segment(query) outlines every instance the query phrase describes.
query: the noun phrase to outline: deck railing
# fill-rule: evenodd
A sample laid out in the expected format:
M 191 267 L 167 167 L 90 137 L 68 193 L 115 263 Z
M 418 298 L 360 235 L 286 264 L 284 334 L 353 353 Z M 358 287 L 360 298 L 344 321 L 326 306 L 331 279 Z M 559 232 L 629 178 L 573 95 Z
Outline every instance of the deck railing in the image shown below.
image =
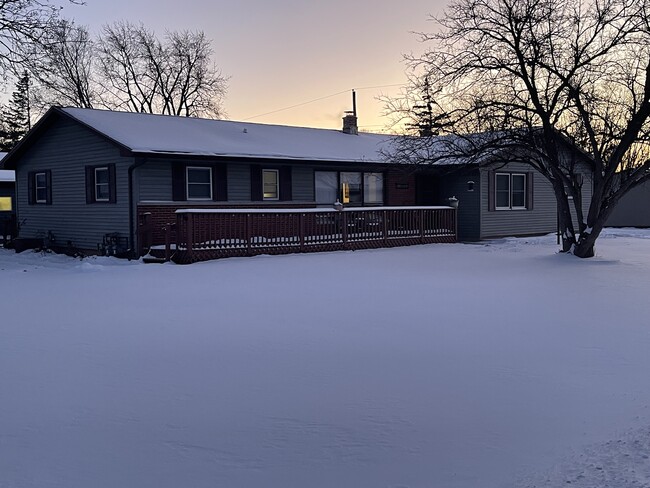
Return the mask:
M 449 207 L 383 207 L 379 208 L 347 208 L 341 211 L 320 208 L 300 209 L 183 209 L 176 211 L 177 219 L 175 229 L 176 241 L 175 246 L 168 240 L 166 255 L 172 255 L 175 262 L 188 263 L 224 257 L 342 250 L 402 246 L 428 243 L 455 242 L 457 234 L 456 209 Z

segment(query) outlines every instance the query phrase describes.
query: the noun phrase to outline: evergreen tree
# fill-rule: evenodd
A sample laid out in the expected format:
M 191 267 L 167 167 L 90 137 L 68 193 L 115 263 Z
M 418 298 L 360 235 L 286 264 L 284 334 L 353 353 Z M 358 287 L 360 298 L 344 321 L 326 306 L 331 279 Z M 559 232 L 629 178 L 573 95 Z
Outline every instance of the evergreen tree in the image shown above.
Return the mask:
M 30 119 L 30 104 L 29 95 L 30 81 L 28 73 L 25 71 L 16 84 L 16 87 L 8 106 L 4 109 L 3 126 L 0 130 L 1 144 L 3 150 L 10 150 L 27 132 L 31 128 Z
M 425 77 L 422 84 L 419 88 L 419 99 L 416 104 L 412 106 L 410 117 L 413 121 L 405 125 L 408 129 L 415 132 L 421 137 L 430 137 L 440 135 L 445 129 L 448 122 L 447 114 L 440 109 L 433 96 L 437 93 L 430 84 L 428 77 Z

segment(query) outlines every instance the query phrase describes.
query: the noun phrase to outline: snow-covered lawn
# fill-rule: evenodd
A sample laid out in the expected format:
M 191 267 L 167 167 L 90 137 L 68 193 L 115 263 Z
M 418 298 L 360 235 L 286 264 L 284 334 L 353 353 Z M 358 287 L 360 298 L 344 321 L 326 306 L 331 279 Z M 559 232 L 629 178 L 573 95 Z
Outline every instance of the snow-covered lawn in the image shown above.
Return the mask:
M 555 253 L 554 238 L 510 239 L 474 245 L 432 245 L 383 250 L 231 259 L 188 266 L 150 265 L 104 258 L 76 260 L 67 257 L 0 250 L 0 487 L 5 488 L 276 488 L 633 487 L 648 487 L 650 476 L 650 231 L 610 230 L 599 242 L 597 259 L 583 260 Z

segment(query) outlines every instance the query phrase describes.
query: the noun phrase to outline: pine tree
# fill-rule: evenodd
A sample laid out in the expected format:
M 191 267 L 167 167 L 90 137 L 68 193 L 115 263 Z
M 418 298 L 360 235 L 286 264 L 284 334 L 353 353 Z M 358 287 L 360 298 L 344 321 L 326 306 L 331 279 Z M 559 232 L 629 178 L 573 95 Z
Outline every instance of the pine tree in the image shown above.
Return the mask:
M 408 128 L 415 131 L 421 137 L 430 137 L 440 135 L 444 130 L 448 121 L 447 116 L 443 111 L 436 111 L 439 107 L 433 96 L 437 93 L 429 83 L 429 78 L 425 77 L 422 85 L 420 91 L 418 103 L 412 107 L 411 115 L 413 122 L 407 125 Z
M 8 106 L 5 108 L 3 116 L 4 121 L 0 136 L 2 139 L 1 147 L 5 150 L 10 150 L 27 132 L 31 128 L 30 119 L 30 104 L 29 95 L 30 81 L 28 73 L 25 71 L 16 84 L 16 87 Z

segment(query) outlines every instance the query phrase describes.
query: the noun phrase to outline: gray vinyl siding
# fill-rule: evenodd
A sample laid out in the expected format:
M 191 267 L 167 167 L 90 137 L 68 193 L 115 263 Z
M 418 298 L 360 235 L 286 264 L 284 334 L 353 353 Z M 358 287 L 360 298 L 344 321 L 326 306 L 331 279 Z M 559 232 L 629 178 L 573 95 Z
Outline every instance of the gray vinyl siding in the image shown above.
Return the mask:
M 481 181 L 479 169 L 475 169 L 466 173 L 448 175 L 441 178 L 440 190 L 441 204 L 447 204 L 448 198 L 455 197 L 459 200 L 458 213 L 458 239 L 461 241 L 476 241 L 480 239 L 480 227 Z M 468 181 L 474 181 L 474 186 L 473 191 L 469 190 Z
M 555 232 L 557 228 L 557 207 L 556 198 L 551 184 L 545 177 L 528 165 L 523 163 L 510 163 L 506 165 L 502 165 L 481 169 L 481 238 L 490 238 L 508 236 L 517 236 L 541 234 Z M 496 210 L 490 211 L 488 207 L 488 174 L 490 169 L 496 172 L 507 172 L 524 173 L 533 172 L 533 208 L 524 210 Z M 587 211 L 591 200 L 592 190 L 592 180 L 585 167 L 583 190 L 583 212 Z M 577 231 L 577 220 L 575 212 L 572 208 L 572 217 Z
M 488 207 L 488 168 L 482 168 L 481 173 L 481 238 L 488 238 L 506 236 L 543 234 L 555 231 L 557 226 L 556 200 L 551 184 L 539 173 L 535 171 L 528 165 L 521 163 L 511 163 L 506 165 L 490 168 L 496 172 L 512 172 L 527 173 L 533 171 L 533 210 L 498 210 L 490 211 Z
M 135 201 L 139 202 L 146 201 L 158 201 L 167 202 L 172 201 L 172 178 L 171 161 L 152 160 L 154 161 L 147 161 L 144 165 L 140 166 L 135 170 L 134 179 L 137 183 L 135 193 Z
M 136 202 L 172 202 L 172 159 L 159 159 L 148 161 L 136 169 L 136 182 L 135 188 Z M 228 202 L 251 203 L 251 171 L 250 164 L 233 162 L 227 162 L 227 174 Z M 295 165 L 292 168 L 292 200 L 299 202 L 314 202 L 314 170 L 310 167 Z M 277 163 L 269 166 L 277 167 Z M 203 161 L 197 165 L 207 163 Z
M 18 217 L 20 225 L 20 237 L 34 238 L 45 237 L 50 231 L 55 237 L 54 245 L 63 246 L 70 244 L 81 249 L 96 249 L 105 234 L 116 232 L 127 238 L 129 232 L 128 205 L 128 168 L 133 162 L 133 158 L 121 157 L 119 149 L 88 129 L 74 122 L 59 118 L 43 134 L 37 144 L 32 145 L 21 158 L 16 171 Z M 116 164 L 116 203 L 86 203 L 85 176 L 85 165 Z M 28 171 L 51 170 L 52 205 L 39 204 L 30 205 L 28 201 Z
M 607 226 L 622 227 L 650 227 L 650 182 L 646 182 L 629 191 L 627 194 L 622 197 L 607 221 Z
M 297 165 L 293 167 L 292 174 L 292 200 L 299 202 L 315 202 L 314 187 L 314 169 L 311 167 L 299 166 Z

